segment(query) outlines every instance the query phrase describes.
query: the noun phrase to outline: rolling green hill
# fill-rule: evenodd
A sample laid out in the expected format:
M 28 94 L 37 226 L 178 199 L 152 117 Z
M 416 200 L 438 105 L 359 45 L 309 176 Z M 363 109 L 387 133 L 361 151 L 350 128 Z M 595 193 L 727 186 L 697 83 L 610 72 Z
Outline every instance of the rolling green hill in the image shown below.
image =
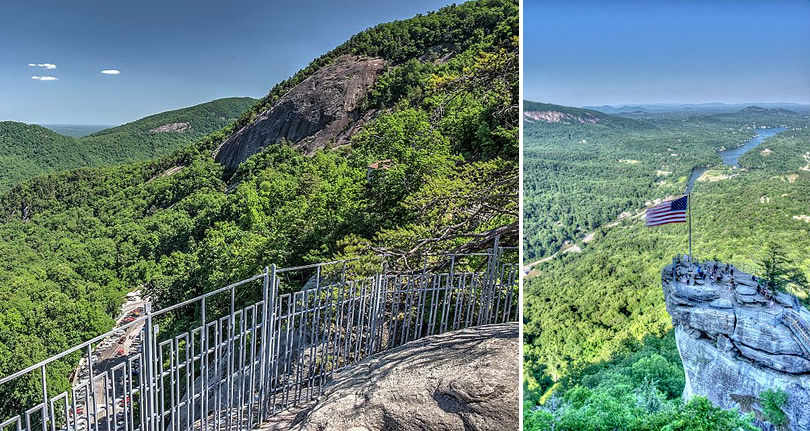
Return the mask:
M 469 244 L 486 248 L 500 231 L 502 244 L 517 245 L 518 111 L 518 2 L 514 0 L 479 0 L 371 28 L 357 35 L 278 85 L 239 120 L 167 155 L 145 162 L 74 170 L 37 177 L 0 195 L 0 374 L 5 375 L 109 329 L 125 292 L 138 288 L 149 294 L 157 306 L 188 298 L 254 274 L 270 263 L 287 266 L 346 256 L 374 257 L 379 250 L 391 253 L 390 264 L 403 268 L 447 250 L 463 252 Z M 211 155 L 224 140 L 273 107 L 274 103 L 296 85 L 343 55 L 369 56 L 384 59 L 386 66 L 358 118 L 371 118 L 351 138 L 351 145 L 317 150 L 309 157 L 285 142 L 269 146 L 228 173 Z M 18 411 L 38 398 L 33 379 L 0 388 L 0 412 Z M 161 334 L 170 334 L 195 322 L 199 315 L 173 315 L 161 325 Z M 48 371 L 51 376 L 65 375 L 78 358 L 71 356 Z M 390 158 L 390 167 L 369 175 L 368 164 Z M 209 318 L 223 311 L 221 304 L 210 303 Z M 65 389 L 67 382 L 48 386 L 54 392 Z M 144 125 L 141 130 L 155 127 L 160 121 Z M 255 295 L 237 301 L 256 301 Z
M 673 338 L 660 283 L 660 270 L 675 254 L 687 252 L 686 226 L 682 223 L 647 229 L 639 215 L 651 201 L 682 193 L 692 167 L 710 165 L 712 181 L 697 181 L 693 191 L 693 245 L 696 258 L 720 260 L 760 275 L 765 246 L 774 242 L 782 246 L 790 262 L 810 276 L 810 261 L 805 252 L 810 246 L 810 226 L 802 216 L 810 212 L 810 174 L 807 155 L 810 150 L 810 120 L 806 115 L 789 114 L 773 124 L 773 116 L 748 110 L 732 114 L 698 115 L 676 120 L 659 119 L 643 120 L 652 128 L 615 130 L 571 123 L 566 131 L 541 123 L 525 124 L 524 194 L 526 256 L 545 256 L 565 239 L 581 247 L 534 266 L 524 285 L 524 371 L 526 395 L 526 429 L 657 429 L 668 425 L 689 423 L 689 417 L 708 418 L 716 429 L 738 429 L 740 416 L 714 411 L 704 399 L 682 406 L 683 370 Z M 740 158 L 741 171 L 721 166 L 715 150 L 738 145 L 753 135 L 756 126 L 787 124 L 788 130 L 766 140 L 760 147 Z M 799 289 L 796 293 L 807 301 L 808 291 Z M 565 229 L 572 222 L 577 230 Z
M 76 138 L 61 135 L 39 126 L 13 122 L 0 122 L 0 158 L 3 168 L 0 178 L 0 192 L 7 190 L 17 183 L 46 173 L 82 167 L 109 165 L 151 159 L 168 154 L 232 122 L 250 108 L 257 100 L 249 98 L 225 98 L 190 107 L 157 114 L 120 126 L 100 131 L 88 136 Z
M 58 134 L 44 127 L 15 122 L 0 122 L 0 163 L 3 167 L 0 176 L 0 190 L 6 190 L 16 183 L 39 174 L 77 167 L 85 166 L 87 162 L 75 139 Z
M 254 105 L 258 100 L 246 97 L 219 99 L 190 107 L 164 112 L 146 117 L 130 123 L 97 132 L 79 139 L 81 147 L 86 154 L 90 165 L 96 165 L 129 162 L 156 158 L 170 153 L 198 139 L 231 123 Z

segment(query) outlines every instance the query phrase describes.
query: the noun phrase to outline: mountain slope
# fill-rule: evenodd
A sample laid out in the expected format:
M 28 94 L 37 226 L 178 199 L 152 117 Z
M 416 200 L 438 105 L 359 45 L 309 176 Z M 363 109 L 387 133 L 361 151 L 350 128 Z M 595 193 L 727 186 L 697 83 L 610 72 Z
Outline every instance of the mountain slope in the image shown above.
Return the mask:
M 295 86 L 252 123 L 239 130 L 222 143 L 217 151 L 216 159 L 232 170 L 249 157 L 268 145 L 272 145 L 284 140 L 305 149 L 309 155 L 331 143 L 335 146 L 345 145 L 352 134 L 359 130 L 357 122 L 360 118 L 359 105 L 366 97 L 385 65 L 382 59 L 344 55 Z
M 232 122 L 253 105 L 257 100 L 249 98 L 226 98 L 190 107 L 156 114 L 124 125 L 103 130 L 81 138 L 64 136 L 39 126 L 12 122 L 0 122 L 0 159 L 4 167 L 0 175 L 0 191 L 5 191 L 15 184 L 36 176 L 51 172 L 93 166 L 116 164 L 151 159 L 168 154 Z
M 116 126 L 108 125 L 83 125 L 61 124 L 39 124 L 42 126 L 59 134 L 76 138 L 84 137 L 102 130 Z
M 523 115 L 523 119 L 527 124 L 536 123 L 559 123 L 563 125 L 576 124 L 598 124 L 613 127 L 637 128 L 641 129 L 649 127 L 646 124 L 637 122 L 630 119 L 609 115 L 599 111 L 588 109 L 584 109 L 551 104 L 541 103 L 524 100 Z
M 76 170 L 38 177 L 0 196 L 0 315 L 0 375 L 36 361 L 107 329 L 125 291 L 141 287 L 159 307 L 253 275 L 269 264 L 288 266 L 341 257 L 363 257 L 363 264 L 378 264 L 377 253 L 387 253 L 390 268 L 409 268 L 446 251 L 462 252 L 490 246 L 498 234 L 506 245 L 517 244 L 518 58 L 518 3 L 513 0 L 482 0 L 452 6 L 407 20 L 378 25 L 355 36 L 272 89 L 269 94 L 235 122 L 175 152 L 148 162 Z M 350 135 L 348 146 L 310 150 L 280 140 L 229 169 L 214 159 L 215 150 L 241 130 L 274 109 L 278 101 L 291 99 L 296 86 L 330 65 L 339 63 L 344 55 L 382 59 L 386 65 L 357 107 L 358 119 L 372 111 L 376 114 Z M 0 388 L 0 411 L 19 409 L 38 396 L 29 381 Z M 161 325 L 161 333 L 167 335 L 196 321 L 198 315 L 172 313 Z M 279 287 L 286 292 L 297 288 L 304 280 L 288 279 Z M 211 301 L 208 317 L 228 310 Z M 302 118 L 302 111 L 291 110 L 290 125 Z M 256 300 L 254 291 L 238 298 L 238 302 Z M 328 122 L 313 130 L 312 137 L 328 127 Z M 350 103 L 346 93 L 337 105 Z
M 0 123 L 0 163 L 3 167 L 0 173 L 0 190 L 6 190 L 14 184 L 36 175 L 48 172 L 73 168 L 87 165 L 84 152 L 80 150 L 77 141 L 73 138 L 61 135 L 40 126 L 7 121 Z
M 85 154 L 90 165 L 122 163 L 155 158 L 168 154 L 198 139 L 231 123 L 256 103 L 256 99 L 244 97 L 219 99 L 190 107 L 155 114 L 123 125 L 100 131 L 78 139 L 80 147 Z

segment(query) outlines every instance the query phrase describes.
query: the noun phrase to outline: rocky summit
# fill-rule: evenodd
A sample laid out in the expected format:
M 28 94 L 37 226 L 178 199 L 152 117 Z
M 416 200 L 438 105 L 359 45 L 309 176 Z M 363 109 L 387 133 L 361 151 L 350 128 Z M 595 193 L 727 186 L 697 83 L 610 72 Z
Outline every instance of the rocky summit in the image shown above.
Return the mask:
M 290 422 L 271 425 L 265 429 L 291 429 L 301 431 L 324 430 L 428 430 L 513 431 L 518 429 L 519 418 L 518 323 L 507 323 L 470 328 L 420 339 L 381 353 L 336 374 L 322 396 L 313 404 L 298 412 Z
M 758 423 L 765 429 L 770 429 L 762 413 L 761 394 L 768 390 L 784 390 L 789 397 L 782 409 L 788 418 L 787 429 L 810 431 L 810 351 L 810 314 L 794 296 L 780 292 L 770 292 L 760 280 L 731 266 L 717 262 L 689 263 L 677 259 L 662 270 L 662 282 L 667 310 L 672 318 L 679 350 L 686 373 L 685 400 L 697 395 L 705 396 L 719 407 L 755 413 Z
M 239 130 L 222 143 L 215 155 L 216 160 L 228 168 L 234 168 L 251 156 L 269 145 L 285 140 L 299 147 L 309 155 L 329 144 L 338 146 L 346 144 L 351 136 L 366 122 L 374 116 L 374 111 L 361 112 L 359 106 L 385 66 L 383 59 L 349 55 L 343 55 L 305 79 L 285 94 L 267 110 L 263 112 L 251 123 Z

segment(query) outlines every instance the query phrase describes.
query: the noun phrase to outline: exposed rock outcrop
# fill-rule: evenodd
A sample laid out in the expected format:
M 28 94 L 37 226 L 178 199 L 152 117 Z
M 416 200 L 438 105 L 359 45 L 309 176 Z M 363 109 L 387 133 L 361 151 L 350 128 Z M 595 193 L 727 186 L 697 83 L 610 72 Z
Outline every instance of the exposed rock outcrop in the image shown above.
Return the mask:
M 524 119 L 531 122 L 542 121 L 550 123 L 558 123 L 569 124 L 573 122 L 584 123 L 598 123 L 602 120 L 597 116 L 588 112 L 578 115 L 556 111 L 524 111 Z
M 787 404 L 781 408 L 788 418 L 790 430 L 810 431 L 810 324 L 810 312 L 793 296 L 783 293 L 773 294 L 760 285 L 755 277 L 720 263 L 711 262 L 692 265 L 676 261 L 662 270 L 662 281 L 667 310 L 673 319 L 678 347 L 686 373 L 685 400 L 697 395 L 705 396 L 718 406 L 727 409 L 738 409 L 744 412 L 753 411 L 761 421 L 764 417 L 761 412 L 760 395 L 767 390 L 784 390 L 788 395 Z
M 324 430 L 517 430 L 519 413 L 519 390 L 518 325 L 514 323 L 478 327 L 424 338 L 373 356 L 363 362 L 337 373 L 316 404 L 297 414 L 292 429 L 301 431 Z M 277 424 L 273 429 L 289 429 L 287 425 Z
M 149 130 L 149 133 L 152 133 L 177 132 L 181 133 L 190 130 L 190 123 L 186 122 L 176 122 L 174 123 L 165 124 L 163 125 Z
M 351 136 L 366 122 L 374 116 L 374 112 L 360 112 L 358 107 L 385 66 L 383 59 L 345 55 L 336 59 L 329 65 L 322 68 L 287 92 L 268 110 L 260 114 L 258 118 L 229 137 L 218 149 L 215 156 L 216 160 L 229 168 L 234 168 L 250 156 L 284 139 L 302 148 L 305 153 L 310 154 L 332 142 L 337 146 L 346 144 Z

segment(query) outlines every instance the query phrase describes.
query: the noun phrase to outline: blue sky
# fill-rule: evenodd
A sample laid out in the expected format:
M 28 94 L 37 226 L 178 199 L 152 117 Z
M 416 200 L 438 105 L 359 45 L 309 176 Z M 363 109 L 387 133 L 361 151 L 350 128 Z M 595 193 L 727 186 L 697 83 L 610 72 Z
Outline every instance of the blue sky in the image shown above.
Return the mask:
M 200 103 L 223 97 L 240 96 L 263 97 L 275 83 L 292 75 L 313 59 L 340 44 L 353 34 L 382 22 L 403 19 L 451 4 L 452 0 L 410 0 L 406 2 L 385 2 L 372 0 L 330 1 L 299 0 L 229 1 L 194 0 L 148 1 L 89 0 L 85 1 L 54 1 L 2 0 L 0 4 L 0 13 L 3 23 L 0 27 L 0 119 L 43 124 L 120 124 L 154 113 Z M 120 74 L 102 74 L 101 70 L 118 70 Z
M 810 0 L 745 1 L 648 0 L 570 1 L 524 0 L 524 95 L 529 100 L 573 106 L 634 103 L 777 102 L 810 103 Z

